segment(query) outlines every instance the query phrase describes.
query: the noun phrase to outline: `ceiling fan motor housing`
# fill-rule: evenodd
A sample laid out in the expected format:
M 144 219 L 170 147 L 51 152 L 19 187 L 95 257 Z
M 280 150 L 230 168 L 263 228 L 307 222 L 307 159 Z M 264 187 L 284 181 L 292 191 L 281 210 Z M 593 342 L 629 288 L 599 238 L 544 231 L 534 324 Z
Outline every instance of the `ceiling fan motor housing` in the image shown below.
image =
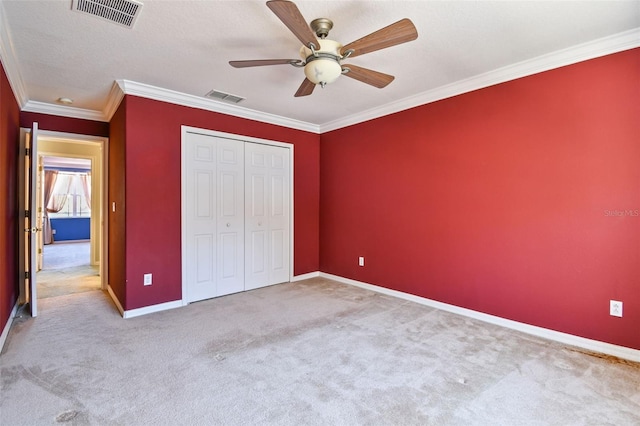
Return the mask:
M 304 70 L 306 78 L 315 84 L 329 84 L 335 81 L 342 73 L 342 67 L 340 63 L 340 49 L 344 46 L 336 41 L 326 39 L 319 40 L 320 45 L 320 49 L 313 51 L 305 46 L 302 46 L 300 50 L 300 56 L 306 63 Z

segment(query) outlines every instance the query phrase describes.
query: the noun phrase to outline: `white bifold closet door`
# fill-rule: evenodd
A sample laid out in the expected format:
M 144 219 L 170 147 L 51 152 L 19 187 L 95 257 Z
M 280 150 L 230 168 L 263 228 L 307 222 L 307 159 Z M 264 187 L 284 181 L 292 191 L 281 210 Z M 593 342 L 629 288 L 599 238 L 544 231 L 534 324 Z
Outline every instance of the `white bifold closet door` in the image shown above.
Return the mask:
M 245 289 L 252 289 L 289 280 L 289 225 L 290 199 L 289 188 L 290 170 L 288 149 L 274 146 L 248 143 L 245 146 L 245 245 L 246 249 L 245 264 Z
M 185 142 L 183 167 L 184 191 L 184 208 L 185 256 L 184 260 L 186 300 L 192 302 L 282 282 L 289 281 L 290 171 L 288 148 L 253 143 L 188 132 Z

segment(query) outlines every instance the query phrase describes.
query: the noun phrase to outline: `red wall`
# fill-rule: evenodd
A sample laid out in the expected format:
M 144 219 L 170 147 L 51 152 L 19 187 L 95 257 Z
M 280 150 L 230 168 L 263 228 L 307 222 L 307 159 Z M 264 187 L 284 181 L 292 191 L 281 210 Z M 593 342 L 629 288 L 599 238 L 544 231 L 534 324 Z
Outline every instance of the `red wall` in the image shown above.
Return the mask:
M 634 49 L 472 92 L 321 135 L 321 153 L 320 270 L 326 272 L 530 324 L 640 350 L 640 83 L 640 49 Z M 609 317 L 609 299 L 624 301 L 624 318 Z M 365 256 L 366 267 L 357 267 L 357 256 Z
M 127 310 L 181 299 L 181 171 L 180 167 L 181 149 L 181 125 L 190 126 L 294 144 L 294 275 L 318 271 L 319 265 L 319 135 L 197 109 L 180 106 L 133 96 L 126 96 L 126 145 L 124 154 L 126 187 L 125 201 L 126 205 L 126 296 L 123 307 Z M 154 273 L 153 286 L 143 286 L 144 273 Z
M 105 122 L 65 117 L 24 111 L 20 113 L 20 127 L 30 128 L 33 122 L 38 122 L 38 129 L 43 130 L 54 131 L 68 133 L 73 133 L 83 135 L 89 135 L 103 137 L 109 137 L 109 123 Z
M 15 98 L 5 73 L 4 67 L 0 63 L 0 334 L 8 322 L 11 311 L 17 300 L 19 291 L 18 282 L 17 259 L 18 217 L 17 194 L 17 169 L 19 130 L 19 106 Z
M 108 240 L 108 279 L 110 287 L 122 306 L 126 306 L 126 275 L 125 271 L 126 259 L 126 251 L 125 182 L 126 116 L 126 98 L 121 103 L 111 120 L 110 127 L 108 161 Z M 115 201 L 117 210 L 114 212 L 111 206 Z

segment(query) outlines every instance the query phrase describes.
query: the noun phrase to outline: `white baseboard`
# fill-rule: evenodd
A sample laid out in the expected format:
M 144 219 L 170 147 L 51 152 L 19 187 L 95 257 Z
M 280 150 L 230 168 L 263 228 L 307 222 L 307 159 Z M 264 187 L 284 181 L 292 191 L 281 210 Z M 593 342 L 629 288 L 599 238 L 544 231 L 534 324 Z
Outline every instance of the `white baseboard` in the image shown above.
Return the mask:
M 107 286 L 107 290 L 115 304 L 122 317 L 126 319 L 144 315 L 152 313 L 176 308 L 184 306 L 182 300 L 175 301 L 158 304 L 135 309 L 125 311 L 122 306 L 112 289 L 111 286 Z
M 630 348 L 568 334 L 499 317 L 460 307 L 386 288 L 334 275 L 320 272 L 319 276 L 343 283 L 410 301 L 442 310 L 522 332 L 584 349 L 590 351 L 601 353 L 636 362 L 640 362 L 640 350 Z
M 126 319 L 166 310 L 177 308 L 184 306 L 182 300 L 175 300 L 177 301 L 167 302 L 163 303 L 144 307 L 130 310 L 124 311 L 123 316 Z
M 126 319 L 153 313 L 185 306 L 182 300 L 173 301 L 160 304 L 152 305 L 140 308 L 125 311 L 112 289 L 110 285 L 108 285 L 107 290 L 115 304 L 122 317 Z
M 316 278 L 320 276 L 320 272 L 318 271 L 314 271 L 316 272 L 312 272 L 300 275 L 295 276 L 291 278 L 291 282 L 295 282 L 313 278 Z
M 121 315 L 124 316 L 124 310 L 121 304 L 112 289 L 110 285 L 107 285 L 107 290 L 109 294 L 116 306 Z
M 1 353 L 5 343 L 14 318 L 17 312 L 18 308 L 18 302 L 16 301 L 7 321 L 0 336 L 0 351 Z

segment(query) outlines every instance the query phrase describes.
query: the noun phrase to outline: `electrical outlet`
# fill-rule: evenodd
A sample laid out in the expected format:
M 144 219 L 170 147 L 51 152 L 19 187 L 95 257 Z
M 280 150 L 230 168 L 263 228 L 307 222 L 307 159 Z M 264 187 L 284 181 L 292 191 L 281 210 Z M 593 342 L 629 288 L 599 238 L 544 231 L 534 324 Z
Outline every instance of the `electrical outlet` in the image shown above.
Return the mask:
M 623 315 L 623 302 L 620 301 L 610 300 L 610 314 L 611 316 L 622 317 Z
M 144 274 L 144 284 L 145 286 L 152 285 L 152 274 L 150 273 L 148 274 Z
M 358 262 L 359 266 L 363 267 L 364 265 L 364 257 L 360 256 L 362 257 L 359 257 L 359 261 Z

